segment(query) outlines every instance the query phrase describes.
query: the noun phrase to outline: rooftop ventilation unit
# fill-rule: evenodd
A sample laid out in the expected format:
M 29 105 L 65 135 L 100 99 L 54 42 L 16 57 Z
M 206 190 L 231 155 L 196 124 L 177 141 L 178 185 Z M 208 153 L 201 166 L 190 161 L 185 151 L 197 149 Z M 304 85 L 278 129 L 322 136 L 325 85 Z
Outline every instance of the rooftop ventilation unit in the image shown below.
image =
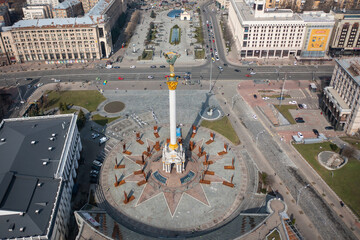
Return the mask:
M 54 141 L 55 139 L 56 138 L 52 137 L 48 139 L 51 141 Z
M 46 166 L 48 163 L 49 162 L 43 162 L 43 166 Z
M 44 184 L 40 182 L 36 185 L 39 187 L 40 187 Z M 46 163 L 46 162 L 45 161 L 45 163 Z
M 35 212 L 35 214 L 39 214 L 40 213 L 40 209 L 36 209 Z
M 24 232 L 25 228 L 26 227 L 21 227 L 19 230 L 20 232 Z
M 1 138 L 0 140 L 1 142 L 5 142 L 7 140 L 5 138 Z
M 51 135 L 52 137 L 56 137 L 56 133 L 52 133 Z
M 31 144 L 34 145 L 36 144 L 36 141 L 31 141 Z
M 24 212 L 20 212 L 19 214 L 20 216 L 24 216 Z
M 55 148 L 53 147 L 49 147 L 48 150 L 51 151 Z

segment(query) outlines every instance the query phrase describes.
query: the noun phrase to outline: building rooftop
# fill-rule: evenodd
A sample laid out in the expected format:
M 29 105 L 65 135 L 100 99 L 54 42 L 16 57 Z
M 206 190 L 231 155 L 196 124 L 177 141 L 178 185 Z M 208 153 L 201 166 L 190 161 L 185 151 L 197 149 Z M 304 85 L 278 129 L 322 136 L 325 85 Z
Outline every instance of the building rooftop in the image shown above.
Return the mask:
M 231 1 L 236 8 L 235 10 L 238 14 L 238 18 L 239 17 L 244 21 L 252 21 L 256 22 L 257 21 L 261 22 L 278 21 L 301 21 L 301 18 L 296 14 L 292 14 L 292 11 L 288 9 L 269 9 L 262 14 L 264 16 L 260 17 L 255 17 L 254 11 L 249 5 L 242 1 L 240 2 L 236 2 L 232 0 Z
M 340 59 L 342 60 L 336 59 L 336 61 L 351 77 L 356 81 L 359 86 L 360 84 L 360 62 L 358 58 L 351 58 L 347 59 Z
M 50 220 L 53 213 L 57 195 L 59 191 L 61 180 L 54 177 L 56 173 L 63 155 L 63 151 L 71 123 L 77 117 L 69 114 L 65 115 L 27 118 L 7 119 L 2 121 L 0 125 L 0 164 L 0 238 L 10 238 L 46 235 L 49 228 Z
M 309 11 L 305 12 L 301 13 L 303 14 L 299 14 L 299 15 L 304 22 L 330 22 L 334 23 L 334 15 L 330 13 L 326 13 L 322 11 Z
M 78 0 L 66 0 L 60 3 L 56 6 L 55 5 L 54 9 L 66 9 L 76 5 L 80 3 L 80 1 Z
M 99 0 L 97 3 L 86 15 L 91 16 L 96 16 L 105 14 L 105 13 L 107 9 L 115 0 Z

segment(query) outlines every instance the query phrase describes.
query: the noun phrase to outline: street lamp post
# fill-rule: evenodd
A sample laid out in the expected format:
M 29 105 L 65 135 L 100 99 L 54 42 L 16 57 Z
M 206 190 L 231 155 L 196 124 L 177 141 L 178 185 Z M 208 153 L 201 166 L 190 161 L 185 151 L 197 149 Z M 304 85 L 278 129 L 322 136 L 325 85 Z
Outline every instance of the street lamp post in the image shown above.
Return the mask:
M 310 186 L 310 184 L 308 184 L 304 186 L 298 190 L 297 198 L 296 202 L 297 206 L 299 202 L 299 198 L 302 191 L 303 190 Z

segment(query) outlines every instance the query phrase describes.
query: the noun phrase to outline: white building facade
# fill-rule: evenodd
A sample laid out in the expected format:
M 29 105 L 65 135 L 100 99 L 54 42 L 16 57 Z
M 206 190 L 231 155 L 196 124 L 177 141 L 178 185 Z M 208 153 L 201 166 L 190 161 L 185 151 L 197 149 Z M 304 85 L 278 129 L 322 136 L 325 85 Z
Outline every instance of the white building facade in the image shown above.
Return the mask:
M 58 5 L 61 1 L 57 0 L 27 0 L 27 5 L 50 5 L 52 8 Z
M 24 20 L 31 19 L 37 19 L 52 18 L 52 13 L 50 9 L 50 5 L 46 5 L 32 6 L 30 5 L 22 8 L 24 16 L 23 18 Z
M 257 1 L 251 6 L 243 2 L 238 2 L 230 0 L 229 15 L 228 23 L 233 34 L 235 42 L 235 46 L 241 59 L 248 58 L 278 58 L 301 57 L 303 50 L 308 50 L 304 46 L 304 39 L 309 39 L 307 29 L 311 26 L 315 27 L 318 19 L 315 17 L 308 17 L 306 22 L 301 15 L 297 14 L 288 9 L 265 9 L 265 1 Z M 327 18 L 328 15 L 318 17 Z M 307 55 L 312 56 L 312 54 Z

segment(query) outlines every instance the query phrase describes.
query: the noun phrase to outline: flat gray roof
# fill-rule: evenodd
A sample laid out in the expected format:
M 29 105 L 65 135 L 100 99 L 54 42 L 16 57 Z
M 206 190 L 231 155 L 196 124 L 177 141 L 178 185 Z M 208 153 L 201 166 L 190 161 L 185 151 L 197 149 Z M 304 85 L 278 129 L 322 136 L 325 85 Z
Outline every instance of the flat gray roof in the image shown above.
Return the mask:
M 59 190 L 61 179 L 55 179 L 54 177 L 61 159 L 66 138 L 72 120 L 75 115 L 63 115 L 42 117 L 9 119 L 4 120 L 0 126 L 0 139 L 5 140 L 0 142 L 0 214 L 3 210 L 5 214 L 0 216 L 0 238 L 11 238 L 31 236 L 45 235 L 47 231 L 58 190 Z M 10 232 L 8 227 L 15 223 L 14 229 Z M 54 139 L 50 140 L 53 133 L 55 135 Z M 33 140 L 36 144 L 31 144 Z M 19 215 L 19 213 L 24 213 L 24 215 Z M 21 232 L 20 228 L 25 228 Z M 7 211 L 14 213 L 5 213 Z M 38 213 L 34 212 L 39 209 Z
M 301 21 L 301 19 L 297 14 L 293 14 L 292 17 L 288 17 L 282 16 L 280 14 L 276 17 L 267 17 L 255 18 L 254 14 L 254 10 L 248 5 L 244 2 L 234 2 L 240 14 L 243 21 L 259 21 L 263 22 L 274 21 Z M 282 13 L 289 13 L 289 9 L 273 9 L 268 12 L 263 13 L 266 15 L 267 14 Z
M 360 62 L 360 61 L 357 60 L 360 58 L 351 58 L 347 59 L 336 59 L 336 62 L 351 76 L 358 85 L 360 85 L 360 75 L 356 75 L 353 71 L 350 70 L 351 62 L 351 61 L 355 61 L 353 60 Z
M 80 3 L 80 1 L 78 0 L 66 0 L 60 3 L 56 6 L 55 5 L 54 9 L 66 9 L 70 7 L 74 6 Z

